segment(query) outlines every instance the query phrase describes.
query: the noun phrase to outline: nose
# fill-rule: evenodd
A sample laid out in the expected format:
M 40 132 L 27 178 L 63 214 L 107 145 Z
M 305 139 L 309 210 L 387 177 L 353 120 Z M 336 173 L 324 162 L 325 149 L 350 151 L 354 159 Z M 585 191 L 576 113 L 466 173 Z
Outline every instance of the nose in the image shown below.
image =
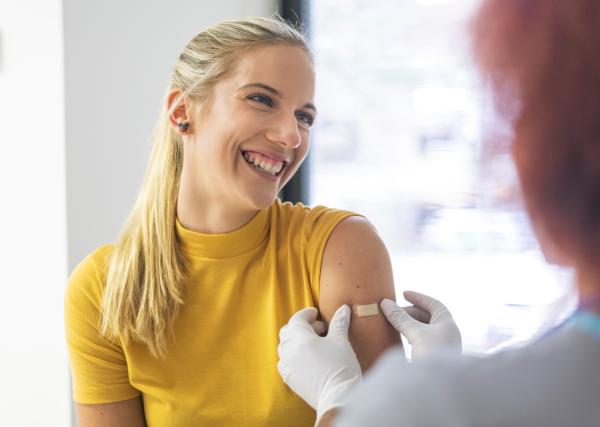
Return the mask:
M 273 122 L 267 131 L 266 134 L 267 139 L 288 149 L 294 149 L 300 146 L 302 139 L 295 114 L 291 114 L 291 119 L 290 115 L 286 114 L 285 117 L 283 115 Z

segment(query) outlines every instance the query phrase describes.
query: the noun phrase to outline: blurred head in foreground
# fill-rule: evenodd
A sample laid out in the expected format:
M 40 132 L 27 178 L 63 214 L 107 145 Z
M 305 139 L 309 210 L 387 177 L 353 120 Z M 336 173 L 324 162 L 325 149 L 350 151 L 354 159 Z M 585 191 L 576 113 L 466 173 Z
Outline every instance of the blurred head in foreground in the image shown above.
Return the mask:
M 582 299 L 591 298 L 600 291 L 600 263 L 595 260 L 600 250 L 600 30 L 600 2 L 593 0 L 485 0 L 473 23 L 474 52 L 483 76 L 491 84 L 497 109 L 510 124 L 512 131 L 512 150 L 526 205 L 544 252 L 553 260 L 575 268 Z

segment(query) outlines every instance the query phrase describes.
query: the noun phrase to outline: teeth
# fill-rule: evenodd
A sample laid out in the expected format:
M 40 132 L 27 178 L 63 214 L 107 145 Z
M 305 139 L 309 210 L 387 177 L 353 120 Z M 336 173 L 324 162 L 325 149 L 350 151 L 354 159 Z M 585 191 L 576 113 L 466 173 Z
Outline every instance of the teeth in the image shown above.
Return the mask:
M 284 162 L 279 162 L 272 164 L 256 155 L 253 153 L 244 153 L 244 158 L 252 165 L 274 176 L 280 172 L 283 167 Z

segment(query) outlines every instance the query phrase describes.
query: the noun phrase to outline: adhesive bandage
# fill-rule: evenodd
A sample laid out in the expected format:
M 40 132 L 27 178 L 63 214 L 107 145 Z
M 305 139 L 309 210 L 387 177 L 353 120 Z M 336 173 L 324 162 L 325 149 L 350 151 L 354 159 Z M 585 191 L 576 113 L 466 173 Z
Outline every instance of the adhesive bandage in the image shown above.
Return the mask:
M 352 306 L 353 310 L 354 314 L 355 314 L 359 317 L 375 316 L 379 314 L 379 310 L 377 302 L 372 304 L 365 305 L 361 305 L 355 304 Z

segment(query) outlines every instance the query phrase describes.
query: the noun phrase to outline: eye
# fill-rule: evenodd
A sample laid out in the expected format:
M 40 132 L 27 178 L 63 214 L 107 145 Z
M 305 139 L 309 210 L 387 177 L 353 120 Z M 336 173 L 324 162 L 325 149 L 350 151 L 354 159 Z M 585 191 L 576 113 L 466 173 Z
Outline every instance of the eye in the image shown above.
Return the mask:
M 297 112 L 296 115 L 297 119 L 301 121 L 310 127 L 311 126 L 313 125 L 315 119 L 314 118 L 311 114 L 304 112 Z
M 257 93 L 259 94 L 253 94 L 248 96 L 247 99 L 270 107 L 273 107 L 274 103 L 271 97 L 268 96 L 263 94 Z

